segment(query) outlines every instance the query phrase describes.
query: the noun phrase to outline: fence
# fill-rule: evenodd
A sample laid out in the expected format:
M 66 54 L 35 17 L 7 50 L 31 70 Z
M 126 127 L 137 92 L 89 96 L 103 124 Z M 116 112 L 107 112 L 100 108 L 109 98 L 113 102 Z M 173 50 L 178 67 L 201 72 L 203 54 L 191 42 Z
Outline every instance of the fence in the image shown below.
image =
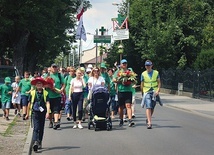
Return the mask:
M 201 71 L 197 71 L 192 69 L 181 70 L 169 69 L 168 70 L 164 70 L 160 71 L 161 80 L 162 84 L 162 88 L 164 88 L 172 90 L 179 90 L 192 93 L 194 98 L 200 98 L 209 99 L 210 101 L 214 101 L 214 69 L 209 69 Z

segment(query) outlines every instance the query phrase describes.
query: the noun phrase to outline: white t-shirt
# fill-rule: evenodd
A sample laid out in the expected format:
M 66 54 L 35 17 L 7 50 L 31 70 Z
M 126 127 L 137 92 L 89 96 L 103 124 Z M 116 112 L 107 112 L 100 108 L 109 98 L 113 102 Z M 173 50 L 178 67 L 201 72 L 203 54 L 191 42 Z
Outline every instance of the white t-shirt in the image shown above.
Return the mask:
M 94 86 L 101 86 L 102 83 L 106 84 L 105 83 L 105 81 L 103 77 L 99 76 L 98 79 L 94 78 L 95 77 L 90 77 L 88 81 L 88 83 L 91 83 L 92 87 L 88 89 L 93 89 Z
M 83 92 L 83 86 L 84 88 L 83 79 L 79 79 L 79 80 L 75 78 L 73 78 L 70 83 L 71 87 L 72 85 L 73 91 L 74 92 Z

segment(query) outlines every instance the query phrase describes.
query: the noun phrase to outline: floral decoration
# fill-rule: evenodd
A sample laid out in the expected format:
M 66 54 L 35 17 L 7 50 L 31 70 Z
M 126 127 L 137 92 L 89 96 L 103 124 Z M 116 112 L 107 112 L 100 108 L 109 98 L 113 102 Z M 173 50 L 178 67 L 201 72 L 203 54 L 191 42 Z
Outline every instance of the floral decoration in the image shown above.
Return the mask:
M 117 81 L 118 81 L 123 84 L 123 85 L 128 86 L 132 84 L 136 84 L 137 82 L 137 77 L 136 79 L 137 75 L 135 72 L 128 70 L 125 71 L 121 70 L 120 70 L 117 75 Z

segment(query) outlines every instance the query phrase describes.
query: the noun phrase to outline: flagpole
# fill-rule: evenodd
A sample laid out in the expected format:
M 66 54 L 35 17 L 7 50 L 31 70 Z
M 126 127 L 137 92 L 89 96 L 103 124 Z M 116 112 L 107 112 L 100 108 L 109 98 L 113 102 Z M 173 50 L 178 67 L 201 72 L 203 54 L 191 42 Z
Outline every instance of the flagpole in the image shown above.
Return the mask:
M 79 42 L 80 40 L 79 47 L 79 67 L 80 65 L 80 58 L 81 56 L 80 55 L 82 47 L 82 43 L 81 38 L 82 40 L 82 35 L 80 35 L 80 37 Z M 82 27 L 81 30 L 80 34 L 82 34 Z

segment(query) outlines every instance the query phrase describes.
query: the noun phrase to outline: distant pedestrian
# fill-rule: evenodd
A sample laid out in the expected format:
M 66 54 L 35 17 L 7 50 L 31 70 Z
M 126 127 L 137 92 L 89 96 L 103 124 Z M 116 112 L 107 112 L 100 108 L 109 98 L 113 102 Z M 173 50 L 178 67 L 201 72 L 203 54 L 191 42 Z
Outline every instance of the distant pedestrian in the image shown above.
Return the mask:
M 2 108 L 4 115 L 3 113 L 3 118 L 6 118 L 4 119 L 9 120 L 9 113 L 11 100 L 12 96 L 12 92 L 11 81 L 10 77 L 6 77 L 4 80 L 5 83 L 1 85 L 0 86 L 1 98 Z
M 145 65 L 146 71 L 144 71 L 141 75 L 141 89 L 143 94 L 143 98 L 142 103 L 146 105 L 146 114 L 147 120 L 146 118 L 147 129 L 152 129 L 152 124 L 151 119 L 154 112 L 154 109 L 156 105 L 156 98 L 159 94 L 161 85 L 160 76 L 158 71 L 153 69 L 152 70 L 153 64 L 150 60 L 146 60 Z
M 50 105 L 48 93 L 43 87 L 46 83 L 46 82 L 43 78 L 39 77 L 38 77 L 31 81 L 31 83 L 34 87 L 35 85 L 35 90 L 32 90 L 29 97 L 29 102 L 27 110 L 27 113 L 25 117 L 27 120 L 32 111 L 33 129 L 33 150 L 36 151 L 42 148 L 42 143 L 44 132 L 45 118 L 49 118 L 50 109 Z
M 18 94 L 15 94 L 17 89 L 18 89 L 18 86 L 20 81 L 20 77 L 18 76 L 15 77 L 15 82 L 12 83 L 11 87 L 13 88 L 12 99 L 12 103 L 15 110 L 14 114 L 19 116 L 21 117 L 20 111 L 21 109 L 21 104 L 20 106 L 21 102 L 21 93 L 19 92 L 16 93 Z

